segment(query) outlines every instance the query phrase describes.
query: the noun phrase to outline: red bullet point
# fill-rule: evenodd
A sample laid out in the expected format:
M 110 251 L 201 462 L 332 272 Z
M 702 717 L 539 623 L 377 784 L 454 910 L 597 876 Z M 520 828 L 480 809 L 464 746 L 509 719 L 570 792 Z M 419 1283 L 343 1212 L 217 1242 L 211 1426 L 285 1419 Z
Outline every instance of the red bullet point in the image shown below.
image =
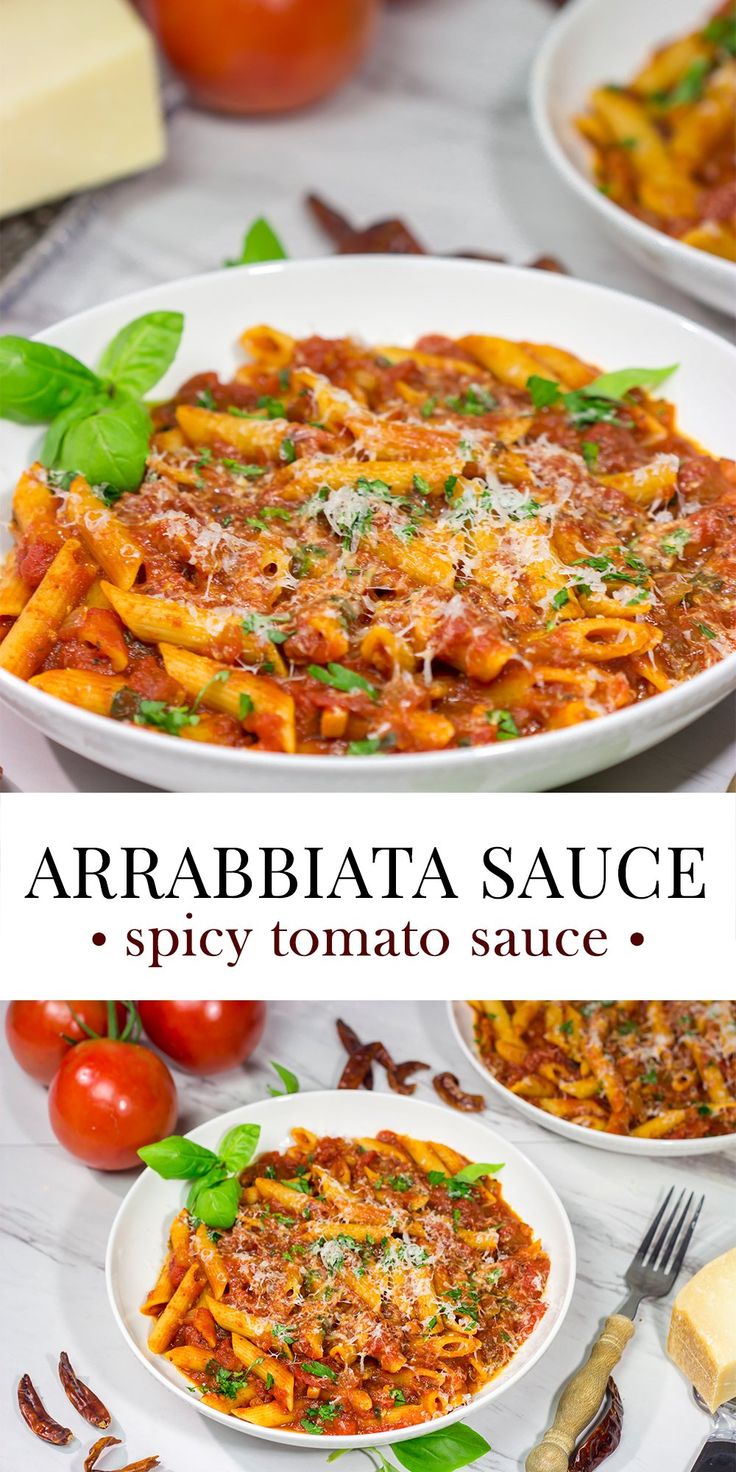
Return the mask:
M 644 942 L 644 937 L 642 933 L 638 932 L 634 932 L 630 937 L 630 941 L 632 945 L 637 947 L 642 945 Z
M 95 932 L 92 937 L 92 943 L 96 946 L 103 946 L 106 942 L 106 934 L 99 932 Z

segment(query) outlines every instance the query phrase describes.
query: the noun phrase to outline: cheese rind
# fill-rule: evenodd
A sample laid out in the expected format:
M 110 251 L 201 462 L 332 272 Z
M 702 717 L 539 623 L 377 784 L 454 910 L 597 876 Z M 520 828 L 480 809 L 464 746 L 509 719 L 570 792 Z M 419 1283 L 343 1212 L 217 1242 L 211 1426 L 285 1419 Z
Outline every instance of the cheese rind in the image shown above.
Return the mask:
M 0 174 L 0 217 L 62 195 L 99 184 L 157 163 L 163 157 L 164 141 L 154 50 L 149 32 L 125 0 L 0 0 L 0 135 L 3 141 Z
M 711 1411 L 736 1395 L 736 1247 L 706 1265 L 681 1289 L 674 1301 L 667 1344 L 667 1352 L 701 1396 Z

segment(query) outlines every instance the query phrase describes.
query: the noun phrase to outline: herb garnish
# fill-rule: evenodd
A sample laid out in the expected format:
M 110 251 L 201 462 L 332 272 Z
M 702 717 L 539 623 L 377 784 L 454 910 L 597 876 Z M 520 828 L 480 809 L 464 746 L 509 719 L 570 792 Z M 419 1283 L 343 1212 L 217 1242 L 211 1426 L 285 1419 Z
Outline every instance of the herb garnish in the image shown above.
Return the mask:
M 161 310 L 143 315 L 122 328 L 104 351 L 96 373 L 60 348 L 15 336 L 0 337 L 0 416 L 24 424 L 51 424 L 42 445 L 41 458 L 46 467 L 83 475 L 91 486 L 105 486 L 107 504 L 124 491 L 138 489 L 144 473 L 151 430 L 150 415 L 141 397 L 158 382 L 175 358 L 183 328 L 183 314 Z
M 138 1153 L 143 1162 L 165 1179 L 180 1179 L 193 1181 L 187 1200 L 187 1211 L 208 1226 L 223 1229 L 229 1229 L 235 1222 L 242 1192 L 238 1174 L 252 1161 L 260 1136 L 260 1125 L 244 1124 L 233 1127 L 223 1136 L 217 1153 L 186 1137 L 174 1135 L 141 1148 Z

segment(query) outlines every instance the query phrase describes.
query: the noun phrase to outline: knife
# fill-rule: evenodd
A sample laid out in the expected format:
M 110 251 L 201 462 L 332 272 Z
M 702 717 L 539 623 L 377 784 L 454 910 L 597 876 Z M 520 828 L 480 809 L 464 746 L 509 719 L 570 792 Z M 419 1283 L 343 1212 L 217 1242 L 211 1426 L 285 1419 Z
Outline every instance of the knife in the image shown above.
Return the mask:
M 690 1472 L 736 1472 L 736 1398 L 720 1406 L 711 1417 L 711 1433 L 701 1449 L 692 1467 Z M 695 1388 L 693 1394 L 698 1406 L 707 1412 L 708 1408 Z

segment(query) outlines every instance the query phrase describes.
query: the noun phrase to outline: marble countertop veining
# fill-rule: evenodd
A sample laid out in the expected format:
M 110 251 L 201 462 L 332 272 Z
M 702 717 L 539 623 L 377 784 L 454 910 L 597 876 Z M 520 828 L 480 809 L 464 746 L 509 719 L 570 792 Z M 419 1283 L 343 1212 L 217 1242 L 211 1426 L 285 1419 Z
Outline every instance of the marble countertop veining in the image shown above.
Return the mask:
M 404 213 L 428 248 L 441 251 L 466 247 L 506 254 L 519 263 L 543 253 L 557 255 L 576 275 L 655 300 L 723 333 L 729 329 L 724 318 L 666 285 L 624 256 L 572 194 L 563 190 L 538 145 L 527 109 L 527 86 L 533 55 L 555 12 L 545 0 L 393 0 L 387 6 L 376 50 L 355 79 L 321 106 L 292 117 L 241 122 L 176 105 L 169 119 L 169 157 L 153 171 L 88 195 L 72 216 L 64 250 L 41 255 L 37 273 L 26 278 L 8 307 L 5 330 L 27 334 L 106 299 L 178 277 L 211 269 L 235 252 L 249 221 L 266 213 L 294 256 L 323 255 L 331 248 L 303 207 L 304 193 L 314 189 L 359 222 Z M 736 723 L 732 699 L 656 749 L 576 785 L 580 790 L 724 791 L 736 768 Z M 54 745 L 15 715 L 4 710 L 2 759 L 7 789 L 50 791 L 140 790 L 137 785 Z
M 13 1065 L 3 1042 L 0 1069 L 0 1297 L 6 1329 L 0 1349 L 5 1428 L 0 1463 L 5 1472 L 43 1472 L 53 1462 L 74 1472 L 81 1468 L 80 1445 L 60 1453 L 34 1442 L 18 1413 L 14 1388 L 21 1373 L 28 1371 L 47 1405 L 78 1432 L 82 1424 L 67 1409 L 54 1369 L 59 1351 L 66 1348 L 76 1369 L 108 1403 L 115 1417 L 112 1433 L 126 1436 L 125 1453 L 132 1458 L 158 1452 L 164 1472 L 299 1472 L 319 1472 L 328 1465 L 320 1448 L 279 1448 L 224 1429 L 192 1411 L 181 1411 L 131 1354 L 113 1322 L 102 1281 L 105 1247 L 113 1216 L 134 1175 L 95 1173 L 72 1159 L 55 1141 L 48 1126 L 45 1091 Z M 553 1346 L 524 1380 L 472 1421 L 494 1448 L 478 1465 L 482 1472 L 518 1472 L 528 1451 L 547 1423 L 559 1388 L 577 1366 L 602 1321 L 622 1300 L 622 1275 L 657 1203 L 669 1185 L 705 1192 L 706 1202 L 686 1263 L 690 1272 L 733 1245 L 736 1192 L 735 1155 L 726 1152 L 665 1162 L 621 1156 L 566 1142 L 494 1101 L 485 1118 L 538 1164 L 557 1190 L 571 1218 L 578 1255 L 578 1282 L 570 1312 Z M 645 1303 L 637 1316 L 637 1332 L 615 1374 L 624 1402 L 624 1433 L 619 1449 L 606 1465 L 606 1472 L 689 1472 L 709 1424 L 664 1352 L 669 1304 Z M 178 1125 L 182 1131 L 235 1106 L 265 1097 L 271 1057 L 297 1071 L 303 1089 L 335 1086 L 344 1056 L 334 1033 L 335 1007 L 312 1002 L 273 1004 L 257 1060 L 240 1070 L 207 1080 L 177 1075 L 183 1112 Z M 470 1085 L 468 1066 L 450 1035 L 443 1005 L 396 1002 L 381 1012 L 381 1035 L 396 1057 L 413 1056 L 453 1070 Z M 363 1039 L 376 1035 L 375 1007 L 369 1002 L 346 1002 L 340 1010 Z M 348 1472 L 366 1465 L 355 1452 L 342 1463 Z M 429 1082 L 420 1082 L 416 1097 L 436 1100 Z M 85 1449 L 95 1436 L 82 1436 Z

